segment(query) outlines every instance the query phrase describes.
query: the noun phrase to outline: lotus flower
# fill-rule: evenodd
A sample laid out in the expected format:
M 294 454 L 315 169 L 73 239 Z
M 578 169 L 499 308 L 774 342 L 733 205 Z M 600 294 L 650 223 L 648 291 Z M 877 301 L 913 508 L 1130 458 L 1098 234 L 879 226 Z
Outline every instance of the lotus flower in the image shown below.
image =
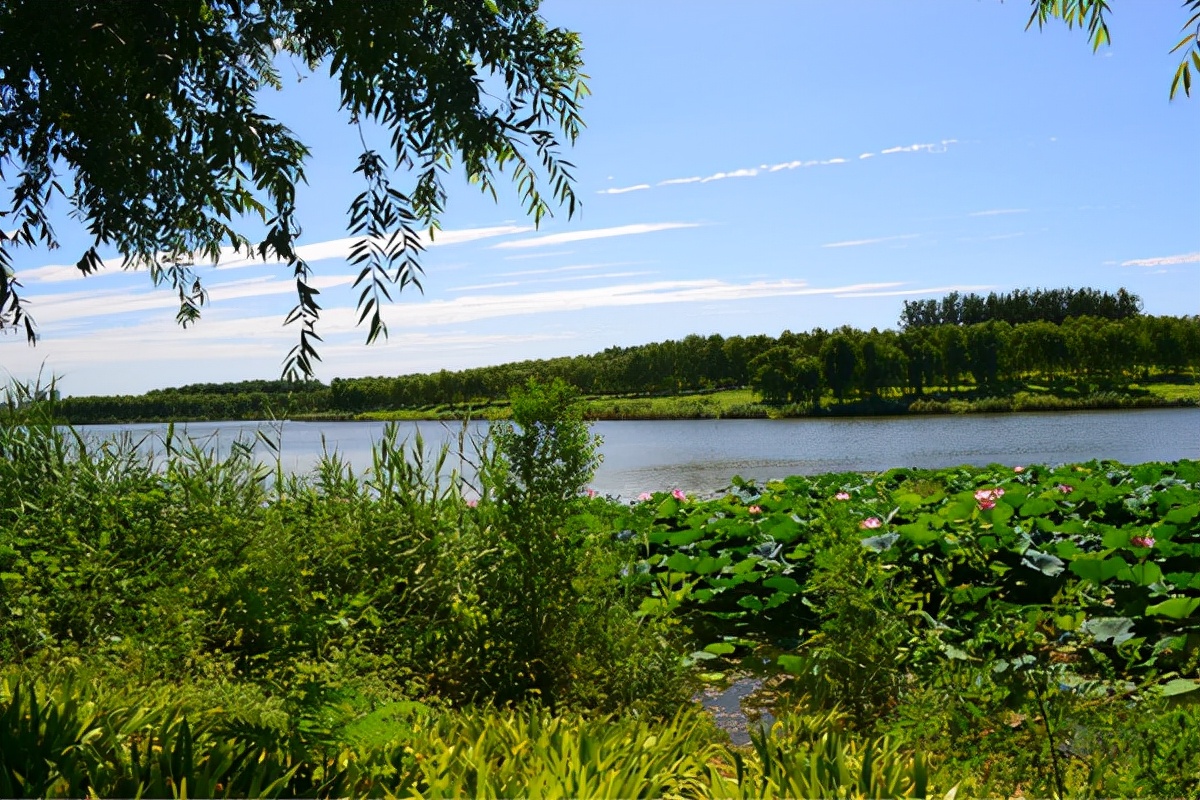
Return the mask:
M 478 503 L 477 499 L 472 498 L 466 501 L 466 505 L 471 508 L 477 507 Z
M 1014 473 L 1020 474 L 1024 472 L 1026 468 L 1027 467 L 1021 466 L 1015 466 L 1013 469 Z
M 653 499 L 653 495 L 648 492 L 641 492 L 636 499 L 640 502 L 645 502 Z
M 1074 487 L 1069 485 L 1060 483 L 1055 488 L 1064 494 L 1069 494 L 1074 491 Z
M 1135 536 L 1131 538 L 1130 542 L 1133 546 L 1137 547 L 1152 548 L 1155 543 L 1155 539 L 1148 536 Z
M 876 529 L 882 526 L 882 521 L 876 517 L 870 517 L 865 519 L 860 523 L 860 527 L 864 529 Z
M 757 505 L 752 505 L 747 508 L 749 514 L 753 515 L 757 515 L 762 514 L 763 511 L 761 507 Z
M 851 496 L 848 492 L 842 491 L 835 494 L 835 499 L 839 501 L 844 501 L 849 500 Z
M 687 495 L 680 489 L 674 489 L 672 492 L 672 497 L 679 501 L 687 501 Z

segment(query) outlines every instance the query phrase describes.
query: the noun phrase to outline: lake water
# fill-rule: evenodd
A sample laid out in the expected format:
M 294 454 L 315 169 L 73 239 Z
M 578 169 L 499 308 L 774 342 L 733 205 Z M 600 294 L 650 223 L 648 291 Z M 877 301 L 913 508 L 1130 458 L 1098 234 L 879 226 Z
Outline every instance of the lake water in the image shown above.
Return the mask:
M 592 429 L 603 438 L 603 462 L 592 485 L 600 492 L 630 498 L 641 492 L 677 488 L 704 494 L 725 488 L 733 475 L 758 479 L 838 471 L 875 471 L 904 466 L 937 468 L 958 465 L 1059 463 L 1106 458 L 1130 463 L 1200 458 L 1200 408 L 1052 413 L 1026 413 L 785 420 L 708 420 L 597 422 Z M 283 467 L 292 472 L 308 472 L 326 449 L 338 452 L 360 471 L 371 465 L 371 446 L 383 436 L 384 422 L 288 422 L 280 424 Z M 225 449 L 240 437 L 249 440 L 264 422 L 182 423 L 176 429 Z M 401 439 L 420 432 L 428 444 L 456 443 L 462 426 L 456 423 L 398 423 Z M 162 435 L 165 425 L 80 426 L 91 435 L 104 437 L 122 433 Z M 483 434 L 485 423 L 472 423 L 471 433 Z M 259 444 L 258 451 L 265 459 L 268 450 Z

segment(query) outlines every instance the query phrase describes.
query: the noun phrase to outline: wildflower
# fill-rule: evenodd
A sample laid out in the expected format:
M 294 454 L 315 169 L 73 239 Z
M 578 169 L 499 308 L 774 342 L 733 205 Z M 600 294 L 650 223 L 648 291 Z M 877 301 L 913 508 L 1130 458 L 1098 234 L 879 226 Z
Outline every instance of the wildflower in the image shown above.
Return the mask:
M 864 529 L 876 529 L 882 526 L 882 521 L 876 517 L 869 517 L 860 522 L 860 527 Z
M 1024 472 L 1026 468 L 1023 466 L 1015 466 L 1013 469 L 1014 473 L 1020 474 Z
M 680 489 L 673 489 L 672 494 L 673 498 L 679 501 L 687 501 L 687 495 Z
M 1004 490 L 998 487 L 993 489 L 981 489 L 976 491 L 974 495 L 980 508 L 984 510 L 994 508 L 999 497 L 1004 496 Z
M 640 502 L 645 502 L 653 499 L 653 495 L 649 492 L 641 492 L 636 499 Z
M 835 499 L 839 501 L 844 501 L 850 499 L 850 494 L 844 491 L 840 491 L 835 495 Z
M 1131 544 L 1136 547 L 1152 548 L 1155 543 L 1155 539 L 1148 536 L 1135 536 L 1131 538 Z
M 762 508 L 757 505 L 752 505 L 748 507 L 748 513 L 752 515 L 757 515 L 762 513 Z
M 1069 494 L 1074 491 L 1074 487 L 1066 484 L 1060 483 L 1055 488 L 1059 491 L 1064 494 Z

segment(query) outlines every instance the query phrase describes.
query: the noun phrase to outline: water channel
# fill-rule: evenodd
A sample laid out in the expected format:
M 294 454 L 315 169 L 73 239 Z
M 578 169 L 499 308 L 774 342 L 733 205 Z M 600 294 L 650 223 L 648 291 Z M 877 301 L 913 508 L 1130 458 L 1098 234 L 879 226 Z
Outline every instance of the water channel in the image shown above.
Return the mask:
M 711 493 L 726 487 L 733 475 L 763 480 L 782 476 L 840 471 L 875 471 L 904 466 L 937 468 L 962 464 L 1051 464 L 1109 458 L 1128 463 L 1200 458 L 1200 408 L 1104 411 L 778 420 L 711 420 L 596 422 L 592 430 L 603 438 L 603 462 L 592 485 L 601 493 L 630 498 L 641 492 L 680 488 L 690 492 Z M 326 450 L 336 451 L 360 472 L 370 466 L 372 445 L 383 437 L 384 422 L 292 422 L 274 423 L 222 422 L 179 425 L 175 430 L 225 451 L 236 440 L 250 441 L 261 427 L 279 436 L 283 468 L 293 472 L 308 473 Z M 461 425 L 456 423 L 397 423 L 402 440 L 419 431 L 428 444 L 457 446 Z M 87 435 L 102 438 L 126 434 L 145 439 L 145 447 L 154 448 L 166 425 L 81 425 Z M 482 436 L 486 424 L 472 423 L 470 433 Z M 273 455 L 261 444 L 256 450 L 263 459 Z

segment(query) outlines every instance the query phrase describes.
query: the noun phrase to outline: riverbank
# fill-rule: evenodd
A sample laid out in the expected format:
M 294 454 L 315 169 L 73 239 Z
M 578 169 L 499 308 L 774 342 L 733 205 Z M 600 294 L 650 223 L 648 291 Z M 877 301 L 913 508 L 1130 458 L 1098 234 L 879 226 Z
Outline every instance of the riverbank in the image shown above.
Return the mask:
M 810 404 L 773 405 L 762 403 L 750 389 L 736 389 L 681 395 L 653 396 L 591 397 L 584 400 L 584 417 L 592 421 L 736 419 L 773 419 L 1021 412 L 1200 407 L 1200 384 L 1169 383 L 1163 382 L 1132 386 L 1128 391 L 1101 391 L 1084 394 L 1053 391 L 1046 387 L 1030 386 L 1008 395 L 982 395 L 973 389 L 931 393 L 921 397 L 880 397 L 839 403 L 828 397 L 818 406 Z M 486 420 L 506 419 L 510 416 L 507 403 L 497 402 L 480 406 L 442 405 L 424 408 L 366 412 L 341 419 L 365 421 L 425 421 L 475 419 Z M 328 415 L 294 416 L 298 420 L 319 421 L 333 419 Z

